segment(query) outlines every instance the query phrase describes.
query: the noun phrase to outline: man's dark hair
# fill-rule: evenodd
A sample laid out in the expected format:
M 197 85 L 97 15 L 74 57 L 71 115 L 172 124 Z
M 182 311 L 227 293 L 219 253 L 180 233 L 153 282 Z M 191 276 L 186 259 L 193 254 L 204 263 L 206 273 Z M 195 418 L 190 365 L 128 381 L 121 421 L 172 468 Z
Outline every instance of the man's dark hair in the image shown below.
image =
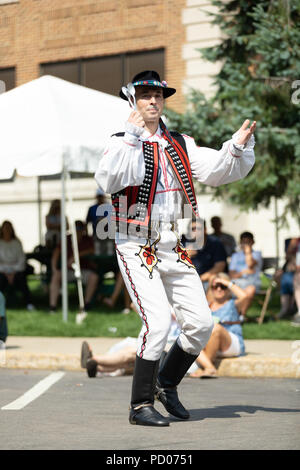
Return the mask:
M 247 231 L 243 232 L 240 236 L 240 239 L 246 238 L 250 238 L 250 239 L 254 240 L 254 237 L 252 233 Z

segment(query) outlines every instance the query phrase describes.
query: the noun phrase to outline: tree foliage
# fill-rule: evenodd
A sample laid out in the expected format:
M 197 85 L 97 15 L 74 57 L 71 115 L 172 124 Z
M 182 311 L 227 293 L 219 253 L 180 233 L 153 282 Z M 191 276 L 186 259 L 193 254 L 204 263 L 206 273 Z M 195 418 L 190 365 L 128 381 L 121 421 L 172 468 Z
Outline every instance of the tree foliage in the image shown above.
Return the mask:
M 257 162 L 249 175 L 241 181 L 213 189 L 215 197 L 225 198 L 230 202 L 236 204 L 243 210 L 256 209 L 269 206 L 274 197 L 287 201 L 283 212 L 279 218 L 281 223 L 285 223 L 287 215 L 291 213 L 300 226 L 300 213 L 299 209 L 300 195 L 300 65 L 300 0 L 265 0 L 251 1 L 245 0 L 224 2 L 217 0 L 212 0 L 212 4 L 218 7 L 218 13 L 213 15 L 212 22 L 218 25 L 222 32 L 223 40 L 216 46 L 199 50 L 200 54 L 207 60 L 213 62 L 220 61 L 221 65 L 220 72 L 213 78 L 217 93 L 209 100 L 200 91 L 192 90 L 188 97 L 187 111 L 182 115 L 168 109 L 167 114 L 169 126 L 194 137 L 198 145 L 217 148 L 237 130 L 245 119 L 256 120 L 257 124 L 255 153 Z

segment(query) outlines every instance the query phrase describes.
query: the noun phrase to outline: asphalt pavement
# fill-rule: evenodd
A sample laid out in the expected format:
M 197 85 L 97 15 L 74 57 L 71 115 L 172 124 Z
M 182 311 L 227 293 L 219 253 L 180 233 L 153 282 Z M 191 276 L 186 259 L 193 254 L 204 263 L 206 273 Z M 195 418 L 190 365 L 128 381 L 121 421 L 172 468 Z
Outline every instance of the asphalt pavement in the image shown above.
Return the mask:
M 128 409 L 132 376 L 97 378 L 89 379 L 85 372 L 67 371 L 55 372 L 29 369 L 29 370 L 3 368 L 0 372 L 0 412 L 1 432 L 0 449 L 19 450 L 113 450 L 116 456 L 118 450 L 136 451 L 143 450 L 167 451 L 174 452 L 180 449 L 185 451 L 194 450 L 300 450 L 300 379 L 278 378 L 244 378 L 222 377 L 205 380 L 184 378 L 179 388 L 180 397 L 192 416 L 189 421 L 180 421 L 172 417 L 168 428 L 155 428 L 130 425 L 128 421 Z M 156 402 L 156 407 L 162 414 L 167 415 L 161 404 Z

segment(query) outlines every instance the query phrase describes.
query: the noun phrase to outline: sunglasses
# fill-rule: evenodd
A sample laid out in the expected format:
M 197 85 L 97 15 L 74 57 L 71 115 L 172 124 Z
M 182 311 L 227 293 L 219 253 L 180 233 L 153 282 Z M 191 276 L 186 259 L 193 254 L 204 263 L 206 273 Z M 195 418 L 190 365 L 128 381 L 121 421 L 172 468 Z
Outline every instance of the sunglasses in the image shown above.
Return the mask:
M 212 289 L 215 290 L 219 288 L 223 290 L 227 290 L 227 286 L 224 285 L 220 283 L 216 283 L 218 284 L 212 285 Z

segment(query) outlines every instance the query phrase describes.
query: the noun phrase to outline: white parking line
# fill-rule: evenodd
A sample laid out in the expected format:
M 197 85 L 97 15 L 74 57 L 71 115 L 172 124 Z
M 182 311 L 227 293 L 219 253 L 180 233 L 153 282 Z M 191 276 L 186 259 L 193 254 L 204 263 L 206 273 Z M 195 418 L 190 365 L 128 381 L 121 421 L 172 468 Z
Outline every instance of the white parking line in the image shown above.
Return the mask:
M 19 410 L 23 408 L 41 395 L 46 391 L 55 383 L 62 378 L 65 374 L 65 372 L 54 372 L 49 375 L 34 386 L 20 397 L 7 405 L 1 408 L 1 410 Z

